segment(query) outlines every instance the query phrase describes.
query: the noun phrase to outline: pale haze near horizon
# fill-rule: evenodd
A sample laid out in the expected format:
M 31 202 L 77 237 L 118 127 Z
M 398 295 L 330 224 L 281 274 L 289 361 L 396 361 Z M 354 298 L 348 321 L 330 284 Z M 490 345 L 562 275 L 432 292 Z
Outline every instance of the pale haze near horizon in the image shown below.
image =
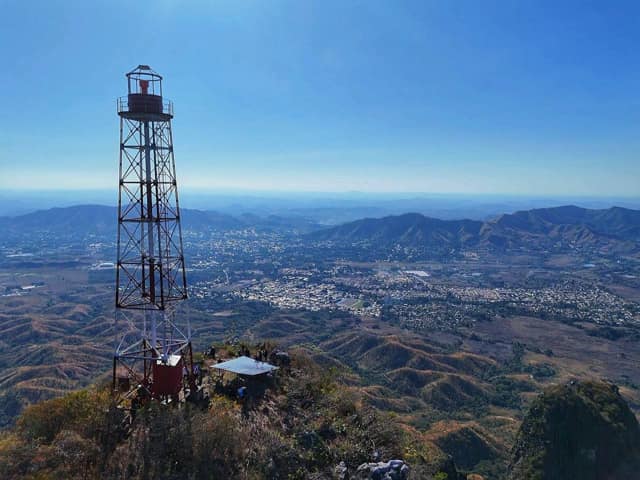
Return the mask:
M 6 2 L 0 19 L 1 87 L 4 102 L 0 114 L 0 188 L 36 190 L 112 188 L 117 186 L 118 131 L 115 98 L 126 93 L 125 72 L 145 62 L 165 76 L 165 96 L 175 102 L 174 136 L 179 183 L 189 189 L 331 192 L 346 191 L 534 195 L 638 196 L 640 175 L 640 103 L 637 92 L 640 70 L 634 49 L 640 39 L 640 6 L 634 2 L 588 5 L 583 2 L 241 2 L 110 2 L 108 6 L 84 2 Z

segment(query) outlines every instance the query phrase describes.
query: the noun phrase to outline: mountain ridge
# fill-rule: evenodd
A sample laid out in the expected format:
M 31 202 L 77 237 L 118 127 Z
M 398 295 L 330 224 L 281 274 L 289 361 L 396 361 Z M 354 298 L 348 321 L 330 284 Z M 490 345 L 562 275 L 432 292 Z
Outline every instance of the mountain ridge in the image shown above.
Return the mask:
M 548 248 L 559 242 L 566 245 L 577 244 L 584 246 L 600 246 L 610 243 L 632 243 L 627 248 L 636 248 L 640 240 L 640 211 L 620 207 L 598 210 L 569 205 L 565 206 L 520 211 L 510 214 L 503 214 L 489 221 L 465 220 L 439 220 L 416 213 L 409 213 L 398 216 L 389 216 L 377 219 L 367 218 L 310 233 L 310 237 L 316 240 L 355 242 L 374 242 L 378 245 L 397 244 L 410 247 L 425 246 L 445 246 L 455 249 L 474 247 L 497 249 L 516 248 L 523 245 L 530 245 L 535 242 L 539 247 Z
M 236 230 L 249 229 L 300 234 L 313 241 L 325 241 L 348 245 L 358 244 L 371 250 L 388 250 L 398 247 L 405 247 L 426 255 L 433 254 L 447 255 L 453 252 L 468 250 L 493 251 L 550 251 L 584 249 L 598 250 L 602 252 L 633 253 L 640 251 L 640 211 L 616 206 L 606 209 L 589 209 L 571 205 L 525 210 L 501 215 L 486 221 L 466 219 L 446 220 L 426 216 L 419 213 L 408 213 L 377 218 L 366 218 L 325 228 L 304 217 L 260 216 L 248 213 L 235 216 L 215 211 L 182 209 L 182 225 L 185 230 L 226 232 Z M 78 205 L 71 207 L 58 207 L 12 217 L 0 217 L 0 230 L 9 235 L 52 233 L 76 236 L 115 236 L 117 208 L 101 205 Z
M 0 228 L 8 232 L 18 233 L 20 231 L 44 231 L 67 232 L 71 229 L 92 234 L 114 234 L 117 227 L 117 207 L 97 204 L 88 204 L 66 207 L 55 207 L 15 216 L 0 216 Z M 249 214 L 234 216 L 213 210 L 186 209 L 181 207 L 182 223 L 183 228 L 199 230 L 214 229 L 222 231 L 235 230 L 247 228 L 270 229 L 298 229 L 306 230 L 317 228 L 312 222 L 304 218 L 293 217 L 289 218 L 275 216 L 261 217 Z

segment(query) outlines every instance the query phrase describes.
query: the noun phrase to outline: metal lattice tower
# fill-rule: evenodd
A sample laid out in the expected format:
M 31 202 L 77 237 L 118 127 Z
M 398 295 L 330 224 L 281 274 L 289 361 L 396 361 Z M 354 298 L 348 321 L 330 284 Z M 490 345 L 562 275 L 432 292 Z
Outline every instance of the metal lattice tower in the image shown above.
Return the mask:
M 187 298 L 187 290 L 171 125 L 173 105 L 162 97 L 162 77 L 144 64 L 126 74 L 128 85 L 128 95 L 117 100 L 117 108 L 120 119 L 120 139 L 118 233 L 116 287 L 116 331 L 117 339 L 113 365 L 113 389 L 122 398 L 156 398 L 177 400 L 182 393 L 194 388 L 191 336 L 188 318 L 177 320 L 176 305 Z

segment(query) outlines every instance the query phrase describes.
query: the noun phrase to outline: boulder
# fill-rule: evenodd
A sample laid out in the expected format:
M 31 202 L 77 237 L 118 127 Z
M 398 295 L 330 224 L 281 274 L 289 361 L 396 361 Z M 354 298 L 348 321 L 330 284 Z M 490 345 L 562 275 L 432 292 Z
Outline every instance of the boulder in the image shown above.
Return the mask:
M 365 480 L 363 479 L 378 480 L 407 480 L 410 470 L 408 465 L 401 460 L 391 460 L 387 462 L 363 463 L 357 469 L 355 478 Z

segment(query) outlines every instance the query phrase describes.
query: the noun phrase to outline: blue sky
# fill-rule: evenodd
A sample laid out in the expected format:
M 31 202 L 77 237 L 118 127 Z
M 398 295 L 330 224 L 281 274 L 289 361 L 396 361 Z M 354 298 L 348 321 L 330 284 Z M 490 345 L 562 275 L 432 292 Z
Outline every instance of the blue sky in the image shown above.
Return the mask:
M 118 125 L 114 98 L 126 93 L 125 72 L 144 62 L 165 76 L 165 96 L 175 102 L 174 137 L 178 175 L 182 187 L 212 190 L 342 191 L 640 196 L 640 16 L 639 2 L 475 1 L 191 1 L 117 2 L 1 0 L 0 25 L 0 188 L 115 188 L 117 183 Z

